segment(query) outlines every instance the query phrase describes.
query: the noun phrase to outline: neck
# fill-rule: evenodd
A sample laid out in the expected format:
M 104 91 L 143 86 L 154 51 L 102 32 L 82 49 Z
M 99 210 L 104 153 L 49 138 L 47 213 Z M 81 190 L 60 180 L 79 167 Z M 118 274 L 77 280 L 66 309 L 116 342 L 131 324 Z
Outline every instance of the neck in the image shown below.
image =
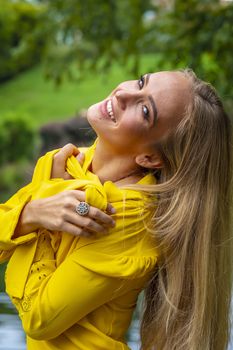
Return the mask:
M 126 155 L 112 154 L 111 152 L 107 152 L 103 146 L 102 148 L 99 142 L 96 147 L 96 148 L 92 162 L 92 172 L 97 175 L 102 183 L 106 181 L 110 181 L 123 184 L 126 182 L 130 183 L 134 183 L 138 181 L 142 178 L 143 174 L 142 169 L 134 162 L 134 158 L 130 155 Z

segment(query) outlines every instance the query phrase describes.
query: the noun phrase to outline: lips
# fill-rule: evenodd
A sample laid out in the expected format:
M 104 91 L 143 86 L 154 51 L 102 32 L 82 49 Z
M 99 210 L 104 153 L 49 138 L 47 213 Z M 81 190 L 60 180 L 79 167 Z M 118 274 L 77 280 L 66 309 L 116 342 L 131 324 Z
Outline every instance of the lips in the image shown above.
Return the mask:
M 116 120 L 113 113 L 112 101 L 110 99 L 106 99 L 108 100 L 105 100 L 101 103 L 99 109 L 100 107 L 100 111 L 102 115 L 108 119 L 109 119 L 115 123 L 116 121 Z

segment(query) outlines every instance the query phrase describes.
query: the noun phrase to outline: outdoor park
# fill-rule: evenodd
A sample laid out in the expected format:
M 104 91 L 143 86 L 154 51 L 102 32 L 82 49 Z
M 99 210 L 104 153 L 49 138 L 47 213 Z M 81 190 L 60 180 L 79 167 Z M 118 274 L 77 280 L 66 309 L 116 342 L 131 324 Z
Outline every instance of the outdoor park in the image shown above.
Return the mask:
M 71 141 L 78 146 L 90 145 L 96 136 L 90 129 L 85 117 L 86 110 L 91 105 L 104 99 L 121 81 L 135 79 L 148 72 L 192 68 L 200 78 L 213 84 L 224 102 L 226 111 L 233 119 L 233 88 L 232 84 L 233 70 L 232 60 L 233 44 L 233 2 L 229 0 L 161 0 L 71 0 L 67 1 L 53 0 L 0 0 L 0 183 L 0 199 L 3 203 L 15 192 L 30 181 L 35 163 L 39 156 L 48 151 L 62 146 Z M 4 301 L 4 275 L 5 265 L 0 265 L 0 291 Z M 0 340 L 0 349 L 25 349 L 23 339 L 20 346 L 10 347 Z M 6 314 L 6 308 L 10 318 L 14 312 L 0 300 L 0 313 Z M 4 320 L 0 314 L 0 335 L 11 331 L 6 326 Z M 137 327 L 130 331 L 135 333 L 131 345 L 133 349 L 138 349 Z

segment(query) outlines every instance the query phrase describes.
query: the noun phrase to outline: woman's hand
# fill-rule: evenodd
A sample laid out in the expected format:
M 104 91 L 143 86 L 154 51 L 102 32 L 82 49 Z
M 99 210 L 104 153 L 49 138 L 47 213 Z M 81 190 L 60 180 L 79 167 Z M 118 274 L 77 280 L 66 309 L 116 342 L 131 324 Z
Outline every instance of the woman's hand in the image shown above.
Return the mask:
M 55 154 L 53 158 L 53 162 L 51 174 L 51 178 L 55 178 L 72 179 L 71 175 L 66 171 L 66 163 L 68 158 L 72 155 L 76 156 L 77 159 L 82 166 L 85 157 L 84 154 L 80 152 L 76 146 L 70 143 L 66 145 L 59 151 L 59 152 Z
M 81 235 L 89 235 L 101 232 L 106 234 L 108 229 L 116 224 L 109 214 L 114 214 L 115 210 L 110 203 L 108 204 L 106 213 L 90 205 L 90 210 L 87 216 L 79 216 L 75 210 L 76 206 L 82 201 L 85 201 L 85 192 L 77 190 L 73 190 L 71 191 L 65 191 L 50 197 L 41 199 L 34 200 L 26 204 L 22 212 L 15 230 L 14 238 L 35 231 L 40 228 L 45 228 L 49 230 L 64 231 L 76 236 Z M 66 171 L 66 164 L 67 158 L 73 155 L 77 157 L 78 161 L 82 164 L 85 157 L 83 153 L 80 153 L 76 146 L 67 143 L 54 157 L 51 178 L 73 179 Z
M 40 228 L 45 228 L 52 231 L 64 231 L 77 236 L 82 235 L 89 236 L 96 233 L 101 233 L 106 234 L 109 227 L 114 227 L 115 224 L 113 218 L 97 208 L 90 206 L 88 216 L 80 216 L 75 210 L 76 206 L 82 201 L 85 201 L 85 192 L 77 190 L 68 190 L 70 191 L 65 191 L 50 197 L 31 201 L 25 207 L 21 215 L 20 223 L 18 224 L 15 236 L 19 236 L 17 234 L 18 231 L 22 235 Z

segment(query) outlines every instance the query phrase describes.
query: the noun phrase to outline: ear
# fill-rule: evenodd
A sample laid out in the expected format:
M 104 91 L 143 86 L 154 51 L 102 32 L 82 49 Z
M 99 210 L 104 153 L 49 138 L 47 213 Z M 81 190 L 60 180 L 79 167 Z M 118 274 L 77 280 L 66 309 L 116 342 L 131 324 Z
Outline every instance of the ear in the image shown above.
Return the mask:
M 136 156 L 135 160 L 138 165 L 145 168 L 150 169 L 159 169 L 163 168 L 163 163 L 161 157 L 157 154 L 145 155 L 147 154 L 143 154 Z

